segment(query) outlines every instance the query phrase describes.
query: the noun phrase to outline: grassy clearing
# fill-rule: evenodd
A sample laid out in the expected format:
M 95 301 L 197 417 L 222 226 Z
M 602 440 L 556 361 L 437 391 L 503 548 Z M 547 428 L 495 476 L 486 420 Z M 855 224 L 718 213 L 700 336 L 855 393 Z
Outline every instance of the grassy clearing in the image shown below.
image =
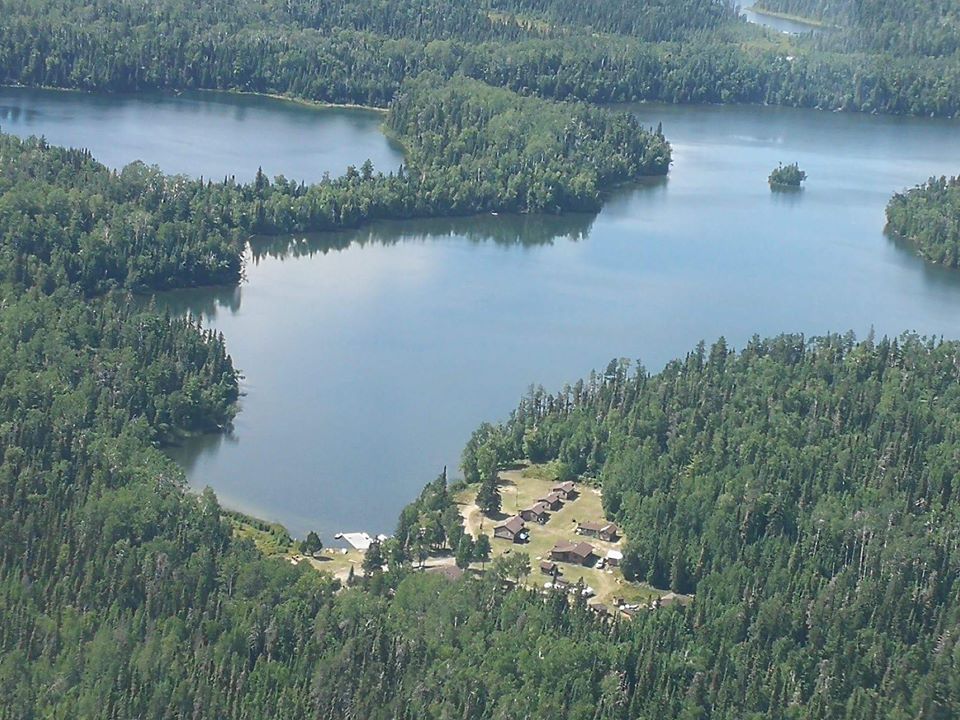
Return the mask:
M 282 525 L 265 522 L 235 511 L 225 513 L 233 529 L 234 537 L 251 540 L 259 551 L 269 557 L 280 557 L 294 564 L 306 563 L 318 570 L 330 574 L 345 583 L 353 566 L 355 576 L 362 576 L 363 553 L 352 548 L 345 552 L 339 548 L 326 548 L 315 557 L 309 557 L 299 552 L 298 543 L 293 540 L 286 529 Z
M 236 511 L 227 511 L 225 514 L 232 527 L 234 536 L 238 538 L 251 540 L 259 551 L 268 557 L 286 556 L 293 551 L 293 541 L 287 530 L 281 525 L 260 520 Z
M 339 548 L 329 548 L 323 550 L 318 556 L 310 557 L 297 553 L 291 554 L 288 559 L 295 564 L 306 562 L 319 571 L 329 573 L 344 583 L 347 581 L 352 567 L 355 576 L 359 577 L 363 576 L 362 564 L 364 555 L 361 551 L 351 548 L 345 552 Z
M 551 579 L 539 572 L 539 559 L 548 559 L 551 548 L 560 540 L 585 541 L 592 544 L 601 558 L 610 549 L 622 549 L 623 541 L 608 543 L 595 538 L 580 537 L 575 531 L 578 522 L 604 520 L 600 490 L 578 482 L 579 495 L 576 499 L 565 503 L 561 509 L 553 513 L 546 524 L 527 523 L 531 538 L 527 544 L 513 544 L 501 539 L 493 538 L 493 527 L 504 519 L 531 505 L 550 491 L 556 481 L 549 469 L 542 466 L 531 466 L 524 468 L 500 472 L 500 488 L 503 510 L 497 518 L 484 517 L 474 503 L 475 487 L 464 489 L 457 497 L 468 531 L 476 537 L 481 532 L 490 536 L 494 558 L 509 552 L 525 552 L 529 554 L 533 568 L 527 583 L 531 586 L 540 588 Z M 562 579 L 574 584 L 580 580 L 597 592 L 593 602 L 612 604 L 614 598 L 621 598 L 627 602 L 645 602 L 660 595 L 658 591 L 645 585 L 626 581 L 618 568 L 603 570 L 562 563 Z

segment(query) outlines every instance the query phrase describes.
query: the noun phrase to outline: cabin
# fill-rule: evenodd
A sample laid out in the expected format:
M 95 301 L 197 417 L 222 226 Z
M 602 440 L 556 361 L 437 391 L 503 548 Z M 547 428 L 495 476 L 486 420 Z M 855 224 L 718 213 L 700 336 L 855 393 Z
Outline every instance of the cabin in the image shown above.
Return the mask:
M 550 511 L 558 511 L 562 506 L 562 497 L 556 492 L 552 491 L 543 497 L 538 499 L 537 503 L 544 503 Z
M 532 522 L 536 522 L 540 524 L 545 524 L 549 519 L 548 506 L 543 501 L 535 503 L 529 507 L 521 510 L 520 515 L 525 521 Z
M 507 540 L 514 543 L 524 542 L 528 536 L 523 518 L 519 516 L 513 516 L 504 522 L 494 527 L 494 537 Z
M 658 598 L 652 600 L 652 608 L 662 608 L 677 605 L 685 606 L 690 604 L 693 600 L 693 596 L 676 593 L 671 591 Z
M 602 617 L 610 617 L 614 616 L 616 611 L 604 604 L 600 603 L 595 603 L 589 604 L 588 602 L 588 608 Z
M 596 558 L 595 549 L 589 544 L 584 542 L 574 543 L 566 541 L 562 541 L 555 544 L 550 553 L 550 558 L 555 561 L 581 565 L 590 565 Z
M 603 523 L 592 521 L 588 521 L 579 523 L 576 530 L 577 534 L 592 537 L 599 537 L 599 533 Z
M 579 524 L 577 528 L 577 533 L 584 536 L 595 537 L 607 542 L 616 542 L 619 538 L 619 529 L 616 524 L 608 522 L 603 522 L 587 521 Z
M 607 523 L 602 527 L 600 528 L 598 536 L 601 540 L 608 542 L 618 542 L 620 534 L 618 526 L 614 523 Z
M 571 500 L 575 498 L 577 494 L 576 485 L 571 481 L 564 481 L 553 486 L 551 490 L 559 495 L 562 500 Z
M 456 581 L 462 578 L 464 574 L 463 570 L 455 565 L 440 565 L 425 569 L 428 574 L 436 575 L 452 582 Z
M 616 567 L 620 565 L 623 559 L 623 552 L 612 549 L 607 551 L 605 558 L 606 565 L 610 567 Z
M 559 575 L 560 573 L 559 567 L 556 562 L 548 560 L 541 560 L 539 567 L 542 574 L 550 576 Z

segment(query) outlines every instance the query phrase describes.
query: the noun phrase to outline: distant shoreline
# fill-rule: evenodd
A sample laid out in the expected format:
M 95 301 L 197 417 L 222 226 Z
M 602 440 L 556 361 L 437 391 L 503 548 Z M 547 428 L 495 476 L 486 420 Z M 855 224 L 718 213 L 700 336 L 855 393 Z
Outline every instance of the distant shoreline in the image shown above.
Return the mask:
M 171 90 L 171 92 L 186 92 L 193 90 L 204 93 L 225 93 L 229 94 L 260 97 L 289 102 L 300 105 L 317 108 L 362 110 L 385 114 L 388 109 L 379 107 L 354 103 L 335 103 L 304 98 L 276 93 L 270 93 L 232 89 L 201 88 L 184 90 Z
M 387 108 L 353 103 L 335 103 L 304 98 L 281 94 L 220 88 L 159 88 L 147 90 L 134 90 L 115 92 L 103 90 L 46 85 L 0 84 L 0 89 L 51 90 L 64 92 L 106 95 L 140 95 L 153 92 L 165 94 L 177 95 L 189 92 L 210 93 L 218 93 L 269 98 L 315 108 L 347 109 L 368 111 L 383 114 L 387 113 Z
M 792 22 L 808 26 L 812 29 L 825 29 L 834 27 L 822 21 L 795 15 L 774 11 L 759 7 L 755 5 L 745 9 L 756 14 Z

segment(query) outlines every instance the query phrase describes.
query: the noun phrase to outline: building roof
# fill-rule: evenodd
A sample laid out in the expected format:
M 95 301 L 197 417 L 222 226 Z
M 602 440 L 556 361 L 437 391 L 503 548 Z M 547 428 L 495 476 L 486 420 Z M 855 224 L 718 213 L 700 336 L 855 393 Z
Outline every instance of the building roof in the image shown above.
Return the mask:
M 525 528 L 525 521 L 518 515 L 511 517 L 502 523 L 495 526 L 494 530 L 504 528 L 515 535 Z
M 601 532 L 612 534 L 619 534 L 619 527 L 613 522 L 604 524 L 600 529 L 600 533 Z
M 607 551 L 606 558 L 610 559 L 621 560 L 623 559 L 623 555 L 622 551 L 612 549 Z
M 593 521 L 586 521 L 578 524 L 578 530 L 586 530 L 594 532 L 598 532 L 604 527 L 604 523 Z
M 544 501 L 538 501 L 527 508 L 524 509 L 523 512 L 530 512 L 536 514 L 543 514 L 549 510 L 549 506 Z
M 571 554 L 582 559 L 584 559 L 595 553 L 593 546 L 588 543 L 584 542 L 573 543 L 568 541 L 561 541 L 556 543 L 551 552 L 566 554 Z
M 671 591 L 665 594 L 659 598 L 660 605 L 663 606 L 674 604 L 686 605 L 693 601 L 693 596 L 676 593 Z
M 338 533 L 339 537 L 335 539 L 342 539 L 356 549 L 364 552 L 369 549 L 370 545 L 375 541 L 367 532 L 358 532 L 356 533 Z
M 541 570 L 546 571 L 551 571 L 557 567 L 557 563 L 549 560 L 541 560 L 540 565 Z
M 426 569 L 426 572 L 432 574 L 439 575 L 449 580 L 454 581 L 463 577 L 464 571 L 456 565 L 447 564 L 447 565 L 434 566 Z
M 543 497 L 538 500 L 538 502 L 544 502 L 550 504 L 563 500 L 557 492 L 552 491 Z
M 562 491 L 568 493 L 575 491 L 575 484 L 571 481 L 564 481 L 553 486 L 552 490 L 557 491 Z

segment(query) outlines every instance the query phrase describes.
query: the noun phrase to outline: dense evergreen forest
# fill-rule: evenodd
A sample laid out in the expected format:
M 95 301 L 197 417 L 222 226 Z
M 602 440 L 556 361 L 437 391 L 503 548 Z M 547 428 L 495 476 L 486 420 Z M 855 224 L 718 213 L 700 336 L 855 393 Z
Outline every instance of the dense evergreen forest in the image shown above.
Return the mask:
M 708 0 L 573 3 L 568 0 L 485 0 L 479 4 L 445 0 L 364 0 L 317 3 L 307 0 L 188 3 L 182 0 L 142 3 L 102 0 L 82 4 L 47 0 L 0 0 L 0 82 L 115 91 L 187 88 L 215 88 L 286 94 L 323 101 L 387 106 L 405 79 L 431 69 L 447 77 L 460 74 L 525 94 L 599 102 L 662 100 L 672 102 L 748 102 L 873 112 L 952 116 L 960 112 L 960 63 L 939 61 L 950 52 L 953 25 L 933 19 L 915 32 L 902 7 L 925 4 L 872 3 L 869 10 L 886 32 L 905 36 L 894 42 L 839 40 L 841 33 L 825 33 L 813 39 L 788 40 L 744 24 L 730 3 Z M 936 50 L 921 46 L 913 38 L 930 38 Z
M 467 481 L 489 480 L 503 463 L 524 457 L 603 484 L 605 512 L 626 530 L 625 573 L 661 588 L 696 594 L 692 605 L 641 613 L 632 621 L 603 619 L 560 592 L 544 596 L 515 585 L 526 569 L 523 555 L 457 581 L 416 572 L 416 560 L 434 549 L 470 547 L 442 475 L 401 513 L 396 533 L 350 588 L 306 567 L 264 558 L 249 541 L 237 539 L 212 493 L 187 494 L 181 472 L 157 447 L 186 433 L 222 428 L 234 414 L 239 382 L 222 337 L 135 301 L 125 292 L 237 281 L 248 235 L 337 229 L 380 218 L 455 216 L 481 211 L 553 212 L 597 209 L 606 188 L 669 168 L 671 149 L 659 130 L 644 130 L 628 115 L 579 104 L 643 99 L 771 103 L 865 111 L 952 115 L 960 111 L 960 83 L 950 2 L 910 11 L 885 2 L 855 4 L 875 17 L 853 34 L 848 15 L 820 16 L 843 29 L 793 41 L 744 26 L 728 4 L 709 1 L 454 0 L 125 1 L 0 0 L 0 81 L 114 91 L 221 87 L 389 107 L 384 126 L 407 150 L 403 168 L 358 167 L 312 186 L 260 175 L 251 183 L 167 176 L 138 162 L 116 173 L 81 151 L 0 136 L 0 720 L 46 718 L 463 718 L 686 719 L 953 718 L 960 715 L 960 546 L 957 477 L 960 470 L 960 344 L 912 337 L 857 342 L 851 337 L 756 339 L 737 354 L 723 343 L 698 347 L 654 376 L 623 361 L 555 395 L 533 390 L 505 425 L 480 427 L 463 453 Z M 892 201 L 889 226 L 941 262 L 956 264 L 957 181 L 935 180 Z M 915 42 L 907 18 L 941 28 Z
M 932 178 L 926 183 L 894 196 L 889 203 L 886 210 L 888 232 L 907 241 L 927 260 L 953 268 L 960 268 L 960 178 Z
M 605 510 L 628 534 L 623 572 L 659 586 L 697 594 L 694 608 L 668 637 L 653 638 L 643 626 L 630 628 L 658 648 L 641 685 L 655 685 L 664 679 L 662 659 L 685 657 L 695 665 L 683 704 L 665 705 L 653 694 L 637 706 L 639 717 L 954 717 L 960 709 L 960 646 L 958 642 L 960 561 L 957 434 L 960 405 L 960 345 L 910 337 L 857 342 L 851 337 L 832 336 L 810 341 L 798 335 L 754 341 L 734 354 L 722 340 L 707 349 L 703 344 L 654 376 L 623 361 L 555 395 L 533 390 L 504 427 L 481 427 L 464 457 L 468 466 L 485 450 L 502 459 L 524 456 L 536 462 L 560 461 L 569 473 L 596 476 L 603 484 Z
M 697 593 L 693 607 L 642 613 L 633 621 L 605 621 L 561 593 L 545 597 L 507 583 L 518 567 L 497 563 L 484 576 L 452 582 L 410 568 L 435 523 L 440 543 L 453 541 L 459 528 L 442 475 L 404 512 L 396 540 L 368 579 L 347 590 L 312 570 L 261 557 L 248 542 L 234 539 L 212 495 L 184 495 L 175 469 L 149 443 L 167 431 L 226 418 L 234 380 L 220 342 L 182 321 L 153 320 L 115 304 L 71 304 L 68 290 L 47 297 L 34 289 L 2 309 L 3 425 L 0 666 L 1 717 L 499 718 L 799 718 L 956 717 L 959 697 L 957 452 L 960 345 L 909 338 L 856 343 L 850 337 L 757 339 L 737 355 L 722 343 L 695 350 L 654 377 L 621 363 L 555 396 L 534 391 L 506 426 L 481 429 L 480 456 L 558 458 L 573 472 L 597 473 L 604 484 L 606 510 L 629 528 L 628 573 Z M 140 402 L 143 376 L 164 377 L 165 387 L 198 398 L 187 413 L 150 414 Z M 168 375 L 162 365 L 189 354 L 188 375 Z
M 934 57 L 948 57 L 954 61 L 960 46 L 960 2 L 956 0 L 928 0 L 924 2 L 900 2 L 896 0 L 760 0 L 755 7 L 781 13 L 822 21 L 830 25 L 832 30 L 817 36 L 818 44 L 823 47 Z

